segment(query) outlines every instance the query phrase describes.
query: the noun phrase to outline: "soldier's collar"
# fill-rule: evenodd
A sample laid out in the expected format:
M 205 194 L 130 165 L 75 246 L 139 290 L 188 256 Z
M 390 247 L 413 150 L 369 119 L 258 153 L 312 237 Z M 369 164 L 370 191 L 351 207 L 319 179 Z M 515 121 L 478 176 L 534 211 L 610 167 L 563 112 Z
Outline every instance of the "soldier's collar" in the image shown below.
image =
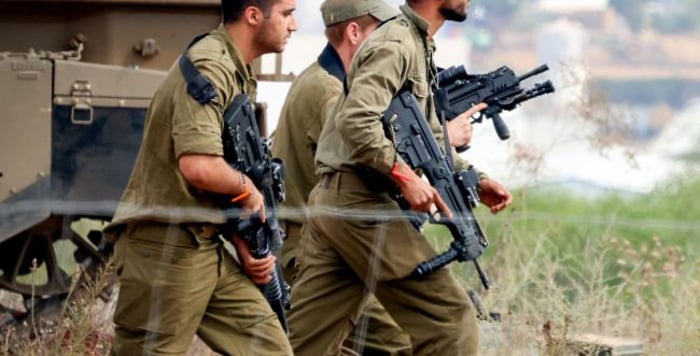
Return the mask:
M 318 62 L 321 67 L 330 74 L 335 77 L 342 82 L 345 80 L 346 74 L 344 66 L 340 57 L 336 50 L 335 50 L 330 43 L 328 43 L 318 58 Z
M 419 30 L 425 34 L 427 34 L 429 29 L 430 23 L 418 15 L 411 7 L 405 4 L 399 7 L 402 12 L 406 17 L 406 18 L 412 22 L 417 26 Z
M 224 40 L 230 56 L 237 69 L 238 68 L 244 68 L 247 70 L 239 72 L 240 71 L 235 71 L 241 76 L 245 84 L 251 81 L 255 81 L 255 77 L 254 72 L 252 66 L 244 62 L 243 57 L 239 50 L 229 35 L 223 23 L 220 23 L 217 29 L 215 30 Z

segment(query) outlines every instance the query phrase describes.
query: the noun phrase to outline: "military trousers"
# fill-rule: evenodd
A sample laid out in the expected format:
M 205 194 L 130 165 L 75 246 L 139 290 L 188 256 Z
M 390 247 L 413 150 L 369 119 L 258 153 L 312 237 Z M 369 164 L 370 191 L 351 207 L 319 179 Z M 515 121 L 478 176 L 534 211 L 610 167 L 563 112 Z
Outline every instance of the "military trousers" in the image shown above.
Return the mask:
M 114 317 L 115 329 L 115 338 L 112 350 L 112 355 L 185 355 L 196 333 L 212 350 L 225 355 L 291 355 L 292 351 L 287 338 L 278 320 L 260 291 L 242 271 L 231 255 L 224 248 L 217 236 L 212 236 L 212 232 L 192 225 L 146 223 L 128 224 L 117 242 L 115 248 L 115 265 L 119 278 L 119 293 Z
M 475 310 L 464 290 L 445 268 L 436 271 L 420 281 L 409 277 L 418 264 L 435 256 L 435 252 L 423 235 L 407 220 L 396 203 L 387 193 L 372 187 L 354 173 L 338 172 L 324 177 L 311 193 L 308 206 L 316 211 L 307 221 L 299 249 L 299 275 L 292 290 L 292 308 L 289 314 L 290 341 L 297 356 L 336 355 L 341 344 L 359 318 L 368 295 L 372 292 L 404 332 L 410 335 L 413 355 L 476 355 L 478 348 L 478 333 Z
M 354 352 L 359 354 L 376 355 L 411 355 L 411 343 L 409 335 L 404 333 L 374 295 L 370 294 L 363 308 L 362 314 L 345 343 L 346 350 L 353 350 L 349 352 L 343 352 L 343 354 Z M 297 259 L 299 242 L 304 229 L 302 224 L 291 222 L 285 222 L 285 239 L 281 249 L 280 256 L 285 280 L 292 288 L 298 275 Z

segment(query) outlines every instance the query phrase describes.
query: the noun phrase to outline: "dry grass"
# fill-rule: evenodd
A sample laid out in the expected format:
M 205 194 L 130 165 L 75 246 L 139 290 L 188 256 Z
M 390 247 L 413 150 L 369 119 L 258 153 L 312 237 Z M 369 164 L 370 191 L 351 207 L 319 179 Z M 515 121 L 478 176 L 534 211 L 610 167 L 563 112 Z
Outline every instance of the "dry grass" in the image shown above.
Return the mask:
M 678 246 L 665 246 L 657 239 L 649 246 L 636 248 L 628 241 L 609 235 L 594 237 L 586 242 L 584 248 L 577 256 L 553 253 L 558 248 L 551 246 L 545 233 L 534 240 L 527 238 L 518 238 L 513 234 L 505 236 L 492 248 L 493 254 L 486 265 L 496 285 L 483 299 L 488 308 L 504 313 L 498 341 L 485 351 L 487 355 L 518 354 L 560 354 L 566 339 L 585 334 L 629 338 L 643 341 L 645 352 L 650 355 L 696 355 L 700 353 L 700 302 L 696 296 L 700 293 L 700 282 L 697 277 L 700 264 L 683 262 Z M 581 265 L 573 261 L 585 261 Z
M 544 231 L 530 232 L 517 229 L 505 218 L 497 220 L 488 219 L 490 225 L 499 224 L 500 235 L 492 237 L 492 246 L 485 257 L 485 267 L 495 285 L 488 293 L 480 292 L 487 309 L 502 313 L 502 322 L 482 323 L 482 355 L 565 355 L 566 341 L 578 335 L 589 334 L 630 338 L 642 341 L 647 355 L 700 355 L 700 281 L 697 276 L 700 265 L 695 261 L 686 261 L 681 246 L 666 245 L 659 237 L 639 246 L 615 234 L 612 227 L 600 236 L 592 236 L 583 243 L 583 248 L 575 252 L 567 252 L 551 238 L 560 231 L 556 226 Z M 95 279 L 88 279 L 79 289 L 77 282 L 83 273 L 76 273 L 74 287 L 56 322 L 34 321 L 40 331 L 34 334 L 5 332 L 0 343 L 0 355 L 107 355 L 111 342 L 111 303 L 105 304 L 99 297 L 109 278 L 109 267 Z M 453 264 L 455 275 L 464 276 L 465 287 L 478 286 L 470 264 Z M 189 355 L 213 354 L 201 341 L 195 340 Z M 445 245 L 447 239 L 440 230 L 430 230 L 437 245 Z
M 110 303 L 104 303 L 110 300 L 111 291 L 108 287 L 112 281 L 111 264 L 106 264 L 93 276 L 89 276 L 87 272 L 79 269 L 73 276 L 71 289 L 65 303 L 61 304 L 55 315 L 36 315 L 31 310 L 29 316 L 20 324 L 4 330 L 0 344 L 0 355 L 34 355 L 38 356 L 49 355 L 107 355 L 112 342 L 110 318 L 105 310 L 109 310 Z

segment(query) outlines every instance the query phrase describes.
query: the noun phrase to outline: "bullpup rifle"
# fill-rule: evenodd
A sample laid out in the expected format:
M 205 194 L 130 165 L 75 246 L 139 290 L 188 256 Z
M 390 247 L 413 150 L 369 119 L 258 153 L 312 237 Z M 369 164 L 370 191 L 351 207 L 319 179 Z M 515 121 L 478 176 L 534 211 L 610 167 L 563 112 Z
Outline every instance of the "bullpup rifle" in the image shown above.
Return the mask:
M 281 161 L 270 156 L 270 140 L 261 136 L 258 128 L 253 107 L 247 94 L 239 94 L 224 113 L 224 128 L 223 132 L 224 158 L 232 167 L 249 177 L 263 196 L 266 214 L 265 222 L 255 215 L 245 219 L 240 219 L 237 208 L 234 203 L 227 202 L 226 211 L 236 211 L 232 214 L 227 213 L 227 222 L 224 228 L 231 233 L 236 233 L 247 242 L 252 256 L 257 259 L 267 257 L 281 246 L 283 235 L 277 215 L 278 203 L 285 200 L 284 179 L 284 167 Z M 289 303 L 287 287 L 278 266 L 273 272 L 271 281 L 261 287 L 262 292 L 276 314 L 284 330 L 289 331 L 285 313 Z
M 525 80 L 548 70 L 548 66 L 544 64 L 518 77 L 508 66 L 503 66 L 492 72 L 484 74 L 468 74 L 464 66 L 456 66 L 450 67 L 438 73 L 438 81 L 441 92 L 446 93 L 446 100 L 437 95 L 436 105 L 438 113 L 443 112 L 448 121 L 453 119 L 473 106 L 482 102 L 488 104 L 488 108 L 473 118 L 472 123 L 481 123 L 484 117 L 491 119 L 495 129 L 500 139 L 504 140 L 510 138 L 510 132 L 500 115 L 503 110 L 511 111 L 523 102 L 545 94 L 554 92 L 555 88 L 549 80 L 539 83 L 528 89 L 521 87 L 521 82 Z M 466 150 L 468 146 L 457 147 L 458 153 Z
M 478 262 L 477 258 L 484 252 L 488 242 L 472 210 L 480 203 L 477 191 L 478 175 L 474 167 L 458 172 L 454 172 L 439 145 L 414 95 L 408 90 L 403 90 L 393 98 L 388 109 L 384 113 L 382 119 L 387 136 L 396 143 L 396 150 L 403 160 L 413 169 L 420 169 L 445 202 L 453 214 L 452 219 L 439 212 L 428 217 L 432 223 L 446 226 L 454 238 L 448 250 L 421 264 L 414 270 L 413 277 L 421 278 L 454 261 L 473 261 L 481 282 L 487 290 L 490 286 L 490 281 Z M 397 194 L 396 199 L 405 211 L 409 204 Z

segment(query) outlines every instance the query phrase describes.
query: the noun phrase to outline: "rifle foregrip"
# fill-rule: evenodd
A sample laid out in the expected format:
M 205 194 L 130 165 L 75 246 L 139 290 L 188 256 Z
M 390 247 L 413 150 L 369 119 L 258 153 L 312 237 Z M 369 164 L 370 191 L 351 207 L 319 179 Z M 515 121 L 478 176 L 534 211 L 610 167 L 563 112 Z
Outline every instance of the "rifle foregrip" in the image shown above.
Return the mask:
M 454 248 L 450 248 L 445 252 L 436 256 L 429 260 L 422 263 L 416 268 L 412 274 L 412 277 L 416 279 L 421 279 L 426 277 L 433 272 L 442 267 L 458 259 L 458 252 Z
M 493 124 L 498 136 L 501 140 L 505 140 L 511 137 L 510 136 L 509 130 L 507 126 L 504 121 L 498 113 L 494 113 L 491 118 L 493 122 Z

